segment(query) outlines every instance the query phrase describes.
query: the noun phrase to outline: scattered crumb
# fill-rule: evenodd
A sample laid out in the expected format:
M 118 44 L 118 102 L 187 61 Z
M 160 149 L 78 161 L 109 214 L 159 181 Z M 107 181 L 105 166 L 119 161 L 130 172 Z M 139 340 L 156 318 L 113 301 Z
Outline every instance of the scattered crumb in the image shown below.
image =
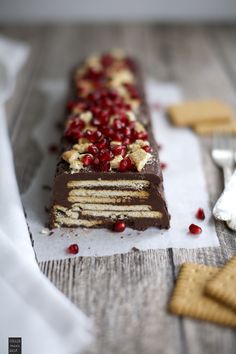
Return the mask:
M 125 237 L 122 236 L 119 238 L 123 239 Z
M 135 252 L 139 252 L 141 250 L 136 247 L 132 247 L 132 249 L 131 250 Z
M 42 234 L 49 235 L 50 234 L 50 230 L 47 228 L 43 228 L 45 229 L 42 229 L 40 233 Z
M 52 188 L 48 185 L 42 185 L 42 189 L 45 190 L 51 191 Z
M 52 230 L 49 234 L 49 236 L 52 236 L 54 233 Z

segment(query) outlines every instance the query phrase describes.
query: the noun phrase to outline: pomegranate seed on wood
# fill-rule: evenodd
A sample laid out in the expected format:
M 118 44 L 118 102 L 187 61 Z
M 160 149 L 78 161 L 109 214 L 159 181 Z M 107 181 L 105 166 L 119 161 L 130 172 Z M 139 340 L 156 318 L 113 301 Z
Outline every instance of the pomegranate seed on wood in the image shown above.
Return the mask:
M 205 214 L 203 209 L 201 208 L 199 208 L 196 213 L 196 218 L 200 220 L 204 220 L 205 218 Z
M 79 248 L 77 244 L 72 244 L 67 248 L 67 252 L 71 254 L 77 254 L 79 252 Z
M 199 225 L 191 224 L 189 227 L 189 229 L 190 233 L 196 235 L 201 233 L 202 231 L 201 227 L 197 226 Z

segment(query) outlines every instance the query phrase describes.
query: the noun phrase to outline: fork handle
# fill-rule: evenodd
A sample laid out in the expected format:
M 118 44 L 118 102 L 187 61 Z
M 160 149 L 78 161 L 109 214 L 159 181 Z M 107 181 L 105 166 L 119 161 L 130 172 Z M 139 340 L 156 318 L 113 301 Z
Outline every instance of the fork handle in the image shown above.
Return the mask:
M 223 167 L 223 169 L 224 182 L 224 186 L 225 188 L 228 183 L 233 173 L 233 168 L 230 166 L 227 166 Z
M 231 175 L 232 168 L 227 168 L 229 169 L 224 168 L 225 187 L 220 197 L 217 201 L 215 206 L 213 209 L 213 214 L 217 219 L 225 221 L 230 221 L 234 213 L 235 206 L 234 199 L 235 201 L 236 191 L 236 170 Z

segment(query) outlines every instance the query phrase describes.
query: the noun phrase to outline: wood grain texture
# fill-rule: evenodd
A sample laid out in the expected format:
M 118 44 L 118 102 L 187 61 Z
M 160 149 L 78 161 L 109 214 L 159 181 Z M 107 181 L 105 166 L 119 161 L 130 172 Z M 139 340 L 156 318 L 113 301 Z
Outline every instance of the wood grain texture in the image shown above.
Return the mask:
M 29 41 L 32 47 L 31 57 L 21 74 L 14 96 L 8 104 L 8 115 L 16 163 L 17 175 L 21 191 L 26 189 L 40 162 L 40 154 L 32 139 L 32 130 L 43 114 L 45 98 L 37 91 L 37 84 L 42 79 L 66 79 L 71 67 L 85 55 L 97 50 L 103 50 L 113 47 L 121 47 L 139 58 L 147 75 L 151 75 L 159 80 L 175 81 L 182 86 L 186 97 L 217 97 L 229 103 L 236 109 L 236 75 L 235 66 L 236 56 L 235 27 L 229 26 L 200 27 L 196 26 L 164 26 L 140 24 L 124 25 L 86 25 L 21 26 L 0 26 L 1 33 Z M 97 340 L 90 352 L 96 354 L 148 354 L 161 353 L 166 354 L 205 353 L 212 354 L 217 352 L 231 354 L 235 353 L 236 341 L 235 331 L 230 329 L 168 315 L 166 311 L 166 305 L 180 266 L 185 260 L 212 265 L 223 265 L 236 249 L 236 237 L 221 223 L 217 223 L 217 231 L 222 247 L 193 250 L 160 250 L 141 252 L 136 252 L 108 257 L 94 258 L 79 258 L 62 261 L 45 262 L 40 264 L 41 269 L 57 287 L 85 312 L 94 318 L 97 325 Z M 203 137 L 200 142 L 211 206 L 214 203 L 222 186 L 220 173 L 213 164 L 210 157 L 211 140 Z

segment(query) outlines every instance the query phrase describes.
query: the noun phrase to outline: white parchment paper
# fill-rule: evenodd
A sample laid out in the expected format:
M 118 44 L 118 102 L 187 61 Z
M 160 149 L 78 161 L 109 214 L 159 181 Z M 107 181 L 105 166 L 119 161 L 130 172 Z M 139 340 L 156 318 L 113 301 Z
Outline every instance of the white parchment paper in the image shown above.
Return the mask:
M 167 163 L 167 167 L 164 171 L 164 183 L 168 205 L 171 216 L 171 228 L 167 231 L 150 228 L 143 232 L 127 229 L 122 233 L 116 233 L 103 229 L 71 229 L 63 228 L 55 230 L 50 235 L 41 233 L 48 217 L 44 207 L 50 205 L 51 192 L 41 187 L 45 185 L 52 186 L 56 163 L 56 156 L 48 154 L 48 145 L 55 142 L 59 141 L 59 135 L 55 127 L 55 123 L 58 118 L 58 114 L 62 112 L 65 94 L 65 88 L 62 82 L 42 82 L 40 88 L 46 95 L 47 99 L 45 112 L 40 124 L 34 132 L 34 138 L 42 149 L 43 160 L 28 190 L 23 196 L 23 202 L 27 215 L 27 219 L 32 236 L 36 255 L 39 261 L 43 261 L 55 259 L 64 259 L 72 256 L 66 253 L 66 248 L 72 243 L 77 243 L 80 250 L 78 256 L 102 256 L 130 252 L 134 246 L 140 250 L 164 248 L 195 248 L 215 246 L 219 246 L 219 242 L 217 237 L 208 203 L 208 197 L 201 158 L 201 153 L 197 137 L 188 129 L 176 128 L 170 125 L 164 114 L 164 107 L 171 103 L 178 102 L 182 99 L 180 89 L 173 84 L 164 84 L 149 80 L 146 84 L 149 104 L 159 103 L 162 108 L 158 110 L 152 110 L 152 119 L 155 135 L 162 148 L 160 152 L 160 157 L 163 162 Z M 202 227 L 203 231 L 200 235 L 189 235 L 188 228 L 191 223 L 196 223 Z M 195 212 L 200 207 L 204 209 L 206 216 L 204 221 L 195 220 Z

